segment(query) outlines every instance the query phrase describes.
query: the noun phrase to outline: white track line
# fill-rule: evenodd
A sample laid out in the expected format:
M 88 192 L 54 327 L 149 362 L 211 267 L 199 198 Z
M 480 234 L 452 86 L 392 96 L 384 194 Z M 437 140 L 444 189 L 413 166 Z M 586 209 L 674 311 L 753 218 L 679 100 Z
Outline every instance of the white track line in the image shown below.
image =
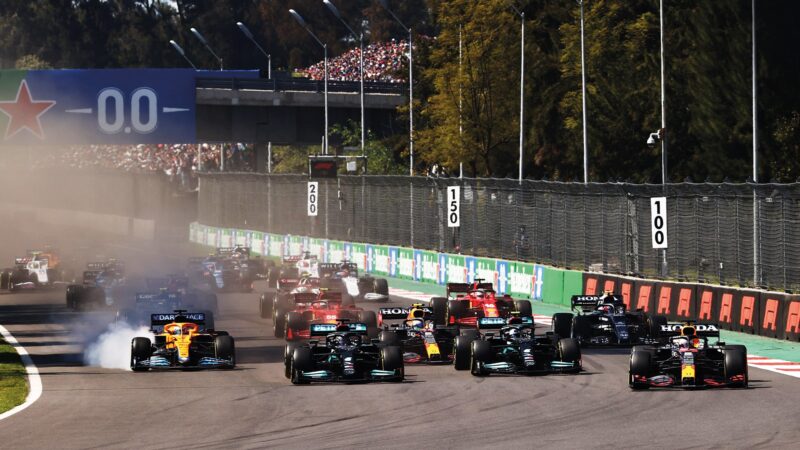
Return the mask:
M 26 350 L 6 328 L 0 325 L 0 333 L 7 343 L 14 347 L 20 357 L 22 362 L 25 367 L 28 377 L 29 391 L 24 403 L 21 404 L 1 414 L 0 415 L 0 421 L 7 418 L 22 411 L 38 400 L 42 393 L 42 383 L 38 369 L 33 362 L 29 354 Z
M 765 357 L 754 355 L 748 355 L 748 366 L 779 373 L 785 375 L 791 376 L 796 378 L 800 378 L 800 363 Z

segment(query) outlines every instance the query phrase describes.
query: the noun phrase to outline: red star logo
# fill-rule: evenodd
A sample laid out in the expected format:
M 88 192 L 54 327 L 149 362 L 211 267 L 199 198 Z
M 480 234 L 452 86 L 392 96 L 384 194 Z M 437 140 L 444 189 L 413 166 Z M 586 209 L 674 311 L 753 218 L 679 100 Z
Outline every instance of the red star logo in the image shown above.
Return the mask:
M 31 97 L 26 80 L 22 80 L 19 87 L 15 101 L 0 101 L 0 111 L 9 117 L 9 121 L 5 133 L 4 139 L 8 139 L 12 137 L 22 130 L 27 129 L 40 139 L 44 139 L 44 135 L 40 121 L 40 116 L 57 103 L 54 101 L 34 101 Z

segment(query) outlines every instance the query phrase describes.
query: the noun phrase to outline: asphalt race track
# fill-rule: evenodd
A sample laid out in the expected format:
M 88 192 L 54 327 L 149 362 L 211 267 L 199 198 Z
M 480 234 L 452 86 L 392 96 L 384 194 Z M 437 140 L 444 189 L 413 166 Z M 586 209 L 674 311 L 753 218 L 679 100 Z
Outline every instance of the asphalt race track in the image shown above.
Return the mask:
M 271 320 L 258 318 L 257 294 L 220 294 L 217 328 L 229 331 L 236 338 L 238 366 L 234 371 L 177 371 L 138 373 L 82 365 L 83 341 L 111 316 L 106 312 L 76 314 L 65 309 L 63 291 L 19 294 L 0 294 L 0 323 L 7 327 L 31 353 L 43 379 L 44 395 L 27 410 L 0 422 L 0 446 L 8 449 L 37 448 L 253 448 L 276 447 L 302 448 L 405 447 L 420 445 L 430 448 L 485 448 L 491 445 L 513 448 L 548 447 L 552 448 L 643 447 L 666 448 L 746 447 L 795 448 L 800 439 L 800 380 L 751 367 L 751 386 L 748 390 L 660 391 L 631 392 L 627 384 L 628 349 L 584 351 L 584 374 L 531 377 L 493 376 L 481 380 L 451 367 L 409 366 L 405 383 L 293 386 L 283 375 L 283 342 L 271 337 Z M 160 270 L 184 260 L 182 255 L 161 256 L 149 248 L 105 248 L 122 258 L 135 258 L 141 266 Z M 394 297 L 393 304 L 410 303 Z M 129 345 L 118 350 L 129 353 Z

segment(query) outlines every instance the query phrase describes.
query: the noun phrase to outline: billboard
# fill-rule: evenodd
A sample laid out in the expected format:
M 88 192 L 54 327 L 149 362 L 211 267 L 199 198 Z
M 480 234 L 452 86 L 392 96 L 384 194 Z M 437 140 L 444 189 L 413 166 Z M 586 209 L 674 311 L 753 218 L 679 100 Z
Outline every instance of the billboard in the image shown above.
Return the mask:
M 91 144 L 187 143 L 196 142 L 195 92 L 195 71 L 190 69 L 72 69 L 66 70 L 12 70 L 0 71 L 0 144 L 29 144 L 38 145 Z

